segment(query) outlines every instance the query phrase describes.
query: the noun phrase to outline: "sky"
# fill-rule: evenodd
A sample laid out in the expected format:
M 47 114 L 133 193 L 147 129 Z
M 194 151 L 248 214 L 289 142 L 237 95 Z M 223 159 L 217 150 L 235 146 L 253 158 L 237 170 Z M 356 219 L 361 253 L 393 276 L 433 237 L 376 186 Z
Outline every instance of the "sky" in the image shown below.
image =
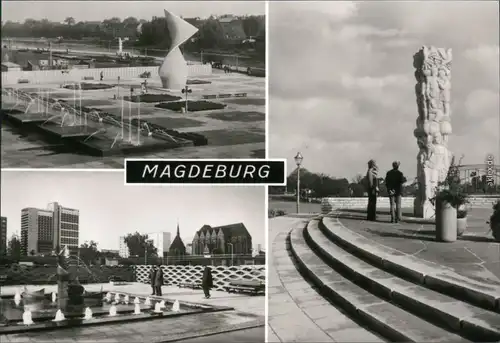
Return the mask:
M 270 157 L 288 158 L 288 171 L 296 168 L 293 158 L 299 150 L 304 157 L 302 165 L 308 170 L 350 179 L 359 173 L 365 173 L 367 160 L 374 158 L 382 170 L 389 170 L 393 160 L 401 161 L 401 169 L 407 176 L 414 177 L 416 173 L 417 142 L 413 135 L 417 113 L 413 60 L 413 56 L 424 44 L 453 49 L 451 116 L 453 133 L 450 137 L 449 148 L 458 158 L 463 154 L 463 164 L 484 163 L 488 153 L 494 154 L 497 165 L 500 161 L 499 86 L 499 17 L 497 1 L 399 1 L 385 1 L 337 2 L 271 2 L 269 6 L 269 87 L 270 98 L 269 147 Z
M 77 21 L 98 21 L 115 17 L 125 18 L 131 16 L 141 19 L 149 20 L 154 16 L 163 16 L 163 10 L 167 9 L 179 16 L 207 18 L 211 15 L 231 14 L 236 15 L 265 15 L 265 3 L 261 1 L 2 1 L 2 21 L 23 21 L 29 18 L 39 20 L 45 18 L 57 22 L 61 22 L 68 17 L 73 17 Z
M 254 247 L 265 247 L 265 222 L 267 218 L 267 211 L 265 207 L 265 191 L 264 187 L 222 186 L 125 186 L 123 173 L 118 171 L 111 172 L 73 171 L 56 172 L 52 171 L 7 171 L 3 170 L 1 174 L 1 215 L 7 217 L 8 227 L 7 232 L 9 239 L 13 233 L 20 233 L 21 208 L 31 207 L 45 209 L 49 203 L 57 201 L 62 206 L 80 210 L 80 243 L 92 240 L 97 241 L 99 249 L 119 249 L 119 237 L 137 231 L 142 233 L 171 232 L 172 241 L 176 234 L 177 220 L 179 220 L 181 238 L 185 244 L 191 243 L 195 233 L 205 224 L 212 226 L 219 226 L 242 222 L 250 233 Z

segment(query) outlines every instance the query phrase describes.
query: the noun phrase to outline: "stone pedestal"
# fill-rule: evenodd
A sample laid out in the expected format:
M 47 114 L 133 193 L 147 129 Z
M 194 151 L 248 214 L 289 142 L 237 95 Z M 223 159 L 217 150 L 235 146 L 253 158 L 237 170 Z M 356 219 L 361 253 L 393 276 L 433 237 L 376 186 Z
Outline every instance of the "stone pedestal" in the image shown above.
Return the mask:
M 435 214 L 434 204 L 430 201 L 434 196 L 438 187 L 446 178 L 452 159 L 452 155 L 448 148 L 448 137 L 452 133 L 451 122 L 450 93 L 451 89 L 451 69 L 452 53 L 451 49 L 446 50 L 441 48 L 423 46 L 414 56 L 415 77 L 417 82 L 415 88 L 417 103 L 418 115 L 414 132 L 419 149 L 417 157 L 417 175 L 419 191 L 416 197 L 414 207 L 414 215 L 425 218 L 433 218 Z

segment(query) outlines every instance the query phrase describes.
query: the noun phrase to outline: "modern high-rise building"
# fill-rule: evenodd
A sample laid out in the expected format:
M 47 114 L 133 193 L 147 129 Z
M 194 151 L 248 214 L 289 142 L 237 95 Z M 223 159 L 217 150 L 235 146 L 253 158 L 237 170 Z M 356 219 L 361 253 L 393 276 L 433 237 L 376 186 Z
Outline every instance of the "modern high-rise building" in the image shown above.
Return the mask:
M 149 239 L 153 241 L 153 245 L 157 248 L 157 253 L 158 257 L 164 257 L 165 253 L 168 253 L 171 243 L 171 233 L 169 232 L 158 232 L 156 233 L 148 233 L 148 235 Z
M 125 236 L 121 236 L 119 239 L 119 256 L 123 258 L 128 258 L 130 254 L 129 251 L 127 244 L 125 242 Z
M 26 208 L 21 210 L 21 251 L 23 255 L 40 254 L 50 254 L 58 248 L 60 249 L 66 245 L 69 249 L 70 253 L 72 252 L 76 253 L 79 246 L 79 211 L 61 206 L 56 202 L 48 204 L 48 209 Z
M 0 255 L 6 255 L 7 251 L 7 218 L 2 216 L 0 222 Z

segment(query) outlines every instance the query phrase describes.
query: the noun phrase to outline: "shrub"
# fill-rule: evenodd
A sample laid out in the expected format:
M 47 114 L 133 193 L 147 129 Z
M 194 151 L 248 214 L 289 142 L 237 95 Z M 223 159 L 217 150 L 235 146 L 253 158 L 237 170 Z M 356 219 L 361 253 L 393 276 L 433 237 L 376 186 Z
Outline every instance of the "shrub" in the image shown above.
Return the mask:
M 490 218 L 490 222 L 489 220 L 491 230 L 494 238 L 495 238 L 495 240 L 500 242 L 500 200 L 498 200 L 493 206 L 493 211 L 494 211 Z
M 457 217 L 458 219 L 465 218 L 467 215 L 467 210 L 458 210 L 457 213 Z
M 90 83 L 82 83 L 78 84 L 69 84 L 64 86 L 64 88 L 69 89 L 80 89 L 80 86 L 82 90 L 94 90 L 109 89 L 114 87 L 114 85 Z
M 179 100 L 182 98 L 178 96 L 174 96 L 167 94 L 145 94 L 143 95 L 135 95 L 131 97 L 129 96 L 125 96 L 124 99 L 126 101 L 135 102 L 154 103 L 173 101 Z
M 268 212 L 268 218 L 272 218 L 280 216 L 283 216 L 287 214 L 286 211 L 279 209 L 269 209 Z
M 191 112 L 211 110 L 224 109 L 227 105 L 223 104 L 213 102 L 207 101 L 200 100 L 202 101 L 188 101 L 188 111 Z M 175 102 L 169 102 L 157 104 L 155 107 L 166 109 L 179 112 L 186 106 L 185 101 L 179 101 Z

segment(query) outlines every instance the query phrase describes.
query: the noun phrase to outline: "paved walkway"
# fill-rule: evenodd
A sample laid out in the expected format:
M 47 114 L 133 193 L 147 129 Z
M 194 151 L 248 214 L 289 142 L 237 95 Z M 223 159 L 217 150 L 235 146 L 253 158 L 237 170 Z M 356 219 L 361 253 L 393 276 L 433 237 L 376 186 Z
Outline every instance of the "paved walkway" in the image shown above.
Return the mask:
M 269 273 L 268 278 L 269 293 L 268 314 L 268 342 L 380 342 L 380 339 L 351 320 L 322 297 L 300 274 L 293 263 L 286 248 L 286 237 L 289 231 L 296 227 L 303 227 L 309 220 L 311 216 L 299 216 L 289 217 L 285 216 L 270 219 L 268 242 L 272 243 L 271 252 L 268 256 Z
M 165 286 L 162 288 L 163 294 L 163 298 L 167 299 L 211 305 L 233 307 L 238 311 L 250 313 L 261 316 L 265 316 L 265 296 L 251 296 L 240 294 L 230 294 L 226 292 L 218 291 L 211 291 L 211 299 L 205 299 L 202 290 L 195 290 L 170 286 Z M 94 292 L 98 291 L 102 288 L 104 292 L 123 292 L 141 296 L 147 296 L 151 294 L 151 288 L 149 285 L 140 283 L 132 283 L 121 286 L 113 286 L 108 283 L 104 284 L 95 284 L 83 285 L 87 291 Z M 56 291 L 57 285 L 27 285 L 29 291 L 39 290 L 44 287 L 46 293 L 50 293 Z M 23 288 L 25 286 L 2 286 L 0 289 L 0 295 L 14 295 L 17 289 Z
M 361 213 L 342 210 L 347 215 L 352 219 L 347 219 L 340 215 L 340 223 L 351 230 L 379 243 L 398 250 L 410 255 L 454 269 L 457 273 L 479 281 L 491 280 L 496 283 L 500 282 L 500 243 L 493 241 L 487 222 L 491 213 L 491 209 L 473 208 L 468 215 L 468 227 L 463 236 L 453 243 L 444 243 L 435 241 L 435 224 L 414 224 L 408 223 L 392 224 L 388 215 L 382 214 L 378 215 L 377 222 L 369 222 L 365 220 L 365 214 Z

